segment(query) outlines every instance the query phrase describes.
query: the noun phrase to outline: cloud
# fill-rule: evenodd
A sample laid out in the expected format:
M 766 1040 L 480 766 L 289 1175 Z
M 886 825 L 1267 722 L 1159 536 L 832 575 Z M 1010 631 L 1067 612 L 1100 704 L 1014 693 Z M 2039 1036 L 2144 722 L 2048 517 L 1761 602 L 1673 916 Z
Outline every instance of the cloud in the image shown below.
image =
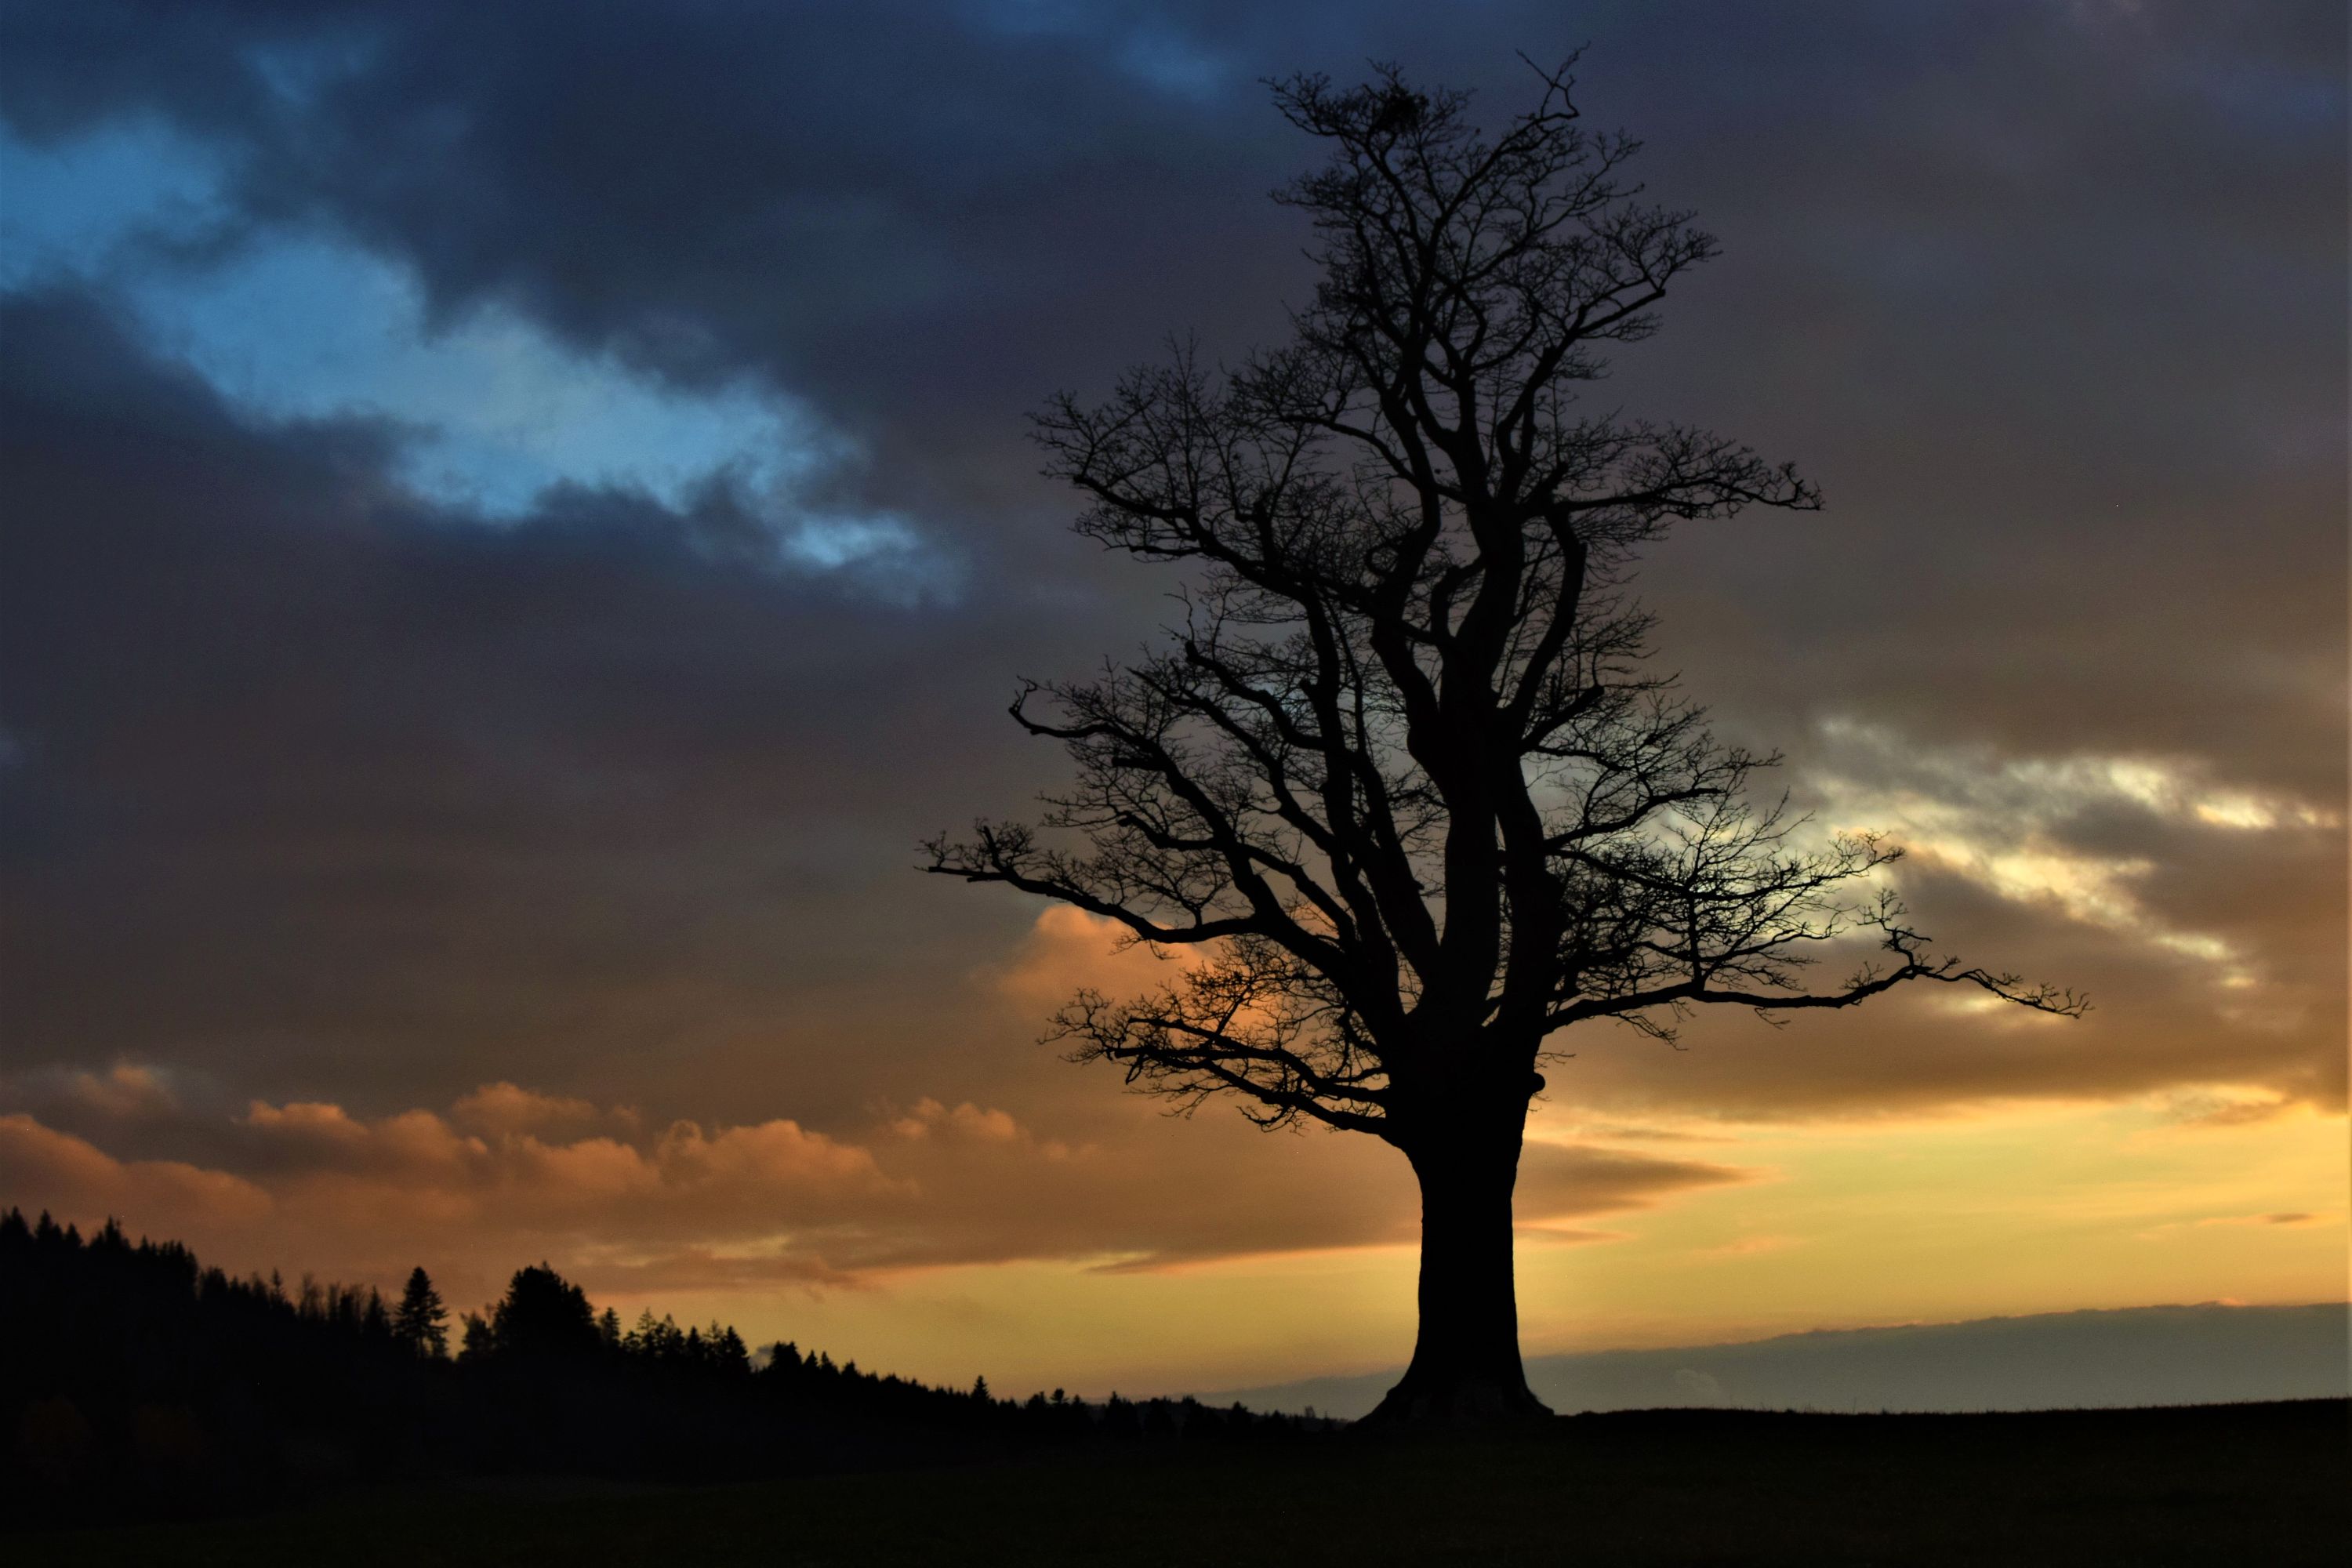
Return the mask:
M 109 1214 L 152 1215 L 155 1226 L 169 1226 L 174 1234 L 244 1230 L 274 1215 L 277 1205 L 261 1186 L 232 1174 L 171 1161 L 120 1161 L 84 1140 L 47 1128 L 27 1114 L 0 1114 L 0 1186 L 12 1194 L 11 1201 L 90 1221 Z
M 890 1122 L 891 1131 L 904 1140 L 925 1140 L 936 1134 L 950 1138 L 971 1139 L 992 1142 L 1009 1142 L 1022 1138 L 1022 1131 L 1010 1115 L 1000 1110 L 985 1109 L 965 1101 L 950 1109 L 931 1099 L 923 1100 L 907 1115 Z
M 2241 989 L 2260 984 L 2250 953 L 2228 934 L 2184 926 L 2142 891 L 2163 859 L 2176 865 L 2190 844 L 2211 850 L 2213 840 L 2280 834 L 2303 854 L 2343 843 L 2344 816 L 2336 806 L 2214 779 L 2215 763 L 2194 758 L 2074 755 L 2053 759 L 1941 750 L 1881 729 L 1834 719 L 1825 722 L 1805 780 L 1840 828 L 1891 832 L 1902 847 L 1933 869 L 1968 879 L 2012 901 L 2044 903 L 2077 921 L 2209 964 L 2217 984 Z M 2242 851 L 2239 842 L 2218 847 L 2224 856 Z
M 819 1188 L 845 1183 L 865 1184 L 878 1176 L 873 1155 L 864 1149 L 842 1145 L 824 1134 L 809 1131 L 790 1120 L 775 1120 L 751 1126 L 727 1128 L 709 1134 L 692 1121 L 675 1122 L 661 1134 L 655 1146 L 655 1165 L 664 1182 L 698 1189 L 805 1185 Z
M 1115 995 L 1145 994 L 1168 984 L 1185 969 L 1207 961 L 1204 950 L 1192 946 L 1157 949 L 1132 941 L 1128 929 L 1116 921 L 1060 903 L 1038 906 L 1029 934 L 1010 963 L 985 969 L 983 977 L 1006 998 L 1042 1016 L 1054 1011 L 1082 988 Z
M 508 1080 L 485 1085 L 457 1100 L 452 1106 L 452 1120 L 463 1125 L 491 1133 L 509 1133 L 591 1123 L 599 1119 L 598 1109 L 586 1100 L 574 1097 L 545 1095 L 524 1089 Z
M 1574 1217 L 1649 1206 L 1664 1198 L 1695 1189 L 1756 1179 L 1753 1172 L 1709 1163 L 1675 1160 L 1601 1148 L 1530 1141 L 1523 1151 L 1515 1208 L 1521 1216 L 1532 1221 Z
M 912 874 L 918 838 L 1055 786 L 1064 763 L 1003 721 L 1015 676 L 1078 676 L 1160 625 L 1167 581 L 1067 539 L 1071 498 L 1038 483 L 1019 415 L 1057 385 L 1089 390 L 1184 327 L 1226 355 L 1276 337 L 1308 286 L 1297 219 L 1262 198 L 1309 154 L 1255 88 L 1259 76 L 1390 58 L 1515 103 L 1557 8 L 857 6 L 247 5 L 95 1 L 0 10 L 0 116 L 11 195 L 1 363 L 0 966 L 9 976 L 12 1133 L 59 1194 L 222 1226 L 272 1205 L 243 1254 L 396 1271 L 457 1236 L 483 1260 L 560 1251 L 625 1278 L 824 1279 L 1016 1256 L 1154 1268 L 1298 1247 L 1409 1242 L 1413 1194 L 1392 1150 L 1254 1135 L 1223 1115 L 1170 1124 L 1034 1043 L 1070 985 L 1148 986 L 1156 964 L 1081 915 Z M 1789 1121 L 1942 1111 L 2009 1098 L 2179 1100 L 2184 1128 L 2344 1102 L 2344 34 L 2337 8 L 2161 7 L 2095 28 L 2061 7 L 1821 14 L 1668 5 L 1596 13 L 1582 91 L 1593 124 L 1628 123 L 1660 200 L 1695 205 L 1727 247 L 1612 384 L 1630 412 L 1714 423 L 1824 483 L 1826 514 L 1686 531 L 1643 563 L 1664 656 L 1732 736 L 1786 750 L 1799 803 L 1915 842 L 1900 881 L 1927 930 L 1970 960 L 2092 991 L 2099 1010 L 2074 1026 L 1954 1008 L 1942 990 L 1769 1032 L 1742 1016 L 1700 1019 L 1675 1053 L 1622 1031 L 1575 1031 L 1550 1092 L 1592 1142 L 1681 1147 L 1723 1116 Z M 1627 1164 L 1591 1151 L 1530 1156 L 1542 1226 L 1753 1178 L 1702 1161 Z
M 551 487 L 639 491 L 677 510 L 714 491 L 739 504 L 748 533 L 729 541 L 750 559 L 772 566 L 840 573 L 916 597 L 953 589 L 954 564 L 906 517 L 829 510 L 822 499 L 860 458 L 855 444 L 801 403 L 746 375 L 708 387 L 678 387 L 613 356 L 557 342 L 530 319 L 490 300 L 431 321 L 413 267 L 296 226 L 251 230 L 226 246 L 206 242 L 223 222 L 220 160 L 150 125 L 100 129 L 50 147 L 28 147 L 0 132 L 0 155 L 24 195 L 0 216 L 1 279 L 16 288 L 108 287 L 145 347 L 194 370 L 247 416 L 265 420 L 371 418 L 398 431 L 394 469 L 418 494 L 495 523 L 527 517 Z
M 164 1113 L 176 1108 L 176 1100 L 163 1075 L 153 1068 L 131 1063 L 118 1063 L 102 1076 L 83 1070 L 69 1075 L 68 1092 L 76 1100 L 108 1116 L 120 1118 Z
M 1689 1368 L 1680 1368 L 1674 1372 L 1672 1380 L 1676 1392 L 1687 1401 L 1704 1404 L 1720 1404 L 1725 1397 L 1721 1384 L 1713 1374 Z
M 2201 1090 L 2168 1097 L 2163 1114 L 2168 1121 L 2192 1128 L 2223 1128 L 2249 1125 L 2273 1121 L 2293 1109 L 2295 1100 L 2285 1095 Z
M 1803 1244 L 1802 1238 L 1790 1236 L 1767 1234 L 1743 1237 L 1717 1246 L 1696 1249 L 1696 1256 L 1708 1258 L 1741 1258 L 1780 1251 Z
M 1731 1140 L 1723 1133 L 1683 1128 L 1670 1128 L 1591 1121 L 1573 1129 L 1581 1137 L 1614 1141 L 1679 1142 L 1726 1142 Z
M 633 1296 L 772 1290 L 780 1288 L 846 1290 L 872 1288 L 870 1278 L 834 1268 L 821 1258 L 799 1254 L 722 1253 L 708 1247 L 689 1247 L 618 1259 L 590 1258 L 572 1267 L 592 1273 L 599 1289 Z
M 1022 1259 L 1063 1259 L 1129 1273 L 1264 1253 L 1411 1245 L 1418 1232 L 1412 1189 L 1401 1160 L 1363 1140 L 1342 1159 L 1332 1141 L 1274 1181 L 1254 1154 L 1301 1147 L 1227 1124 L 1225 1139 L 1188 1136 L 1164 1149 L 1042 1138 L 1001 1109 L 925 1099 L 850 1137 L 814 1131 L 787 1118 L 710 1128 L 689 1121 L 618 1134 L 589 1130 L 618 1123 L 593 1107 L 499 1083 L 463 1095 L 447 1115 L 419 1108 L 371 1118 L 330 1102 L 254 1103 L 218 1132 L 219 1169 L 164 1161 L 127 1160 L 22 1115 L 8 1118 L 10 1199 L 93 1222 L 108 1214 L 260 1268 L 257 1246 L 310 1248 L 303 1263 L 383 1276 L 404 1247 L 478 1260 L 484 1275 L 509 1256 L 553 1257 L 601 1289 L 692 1290 L 867 1282 L 897 1269 Z M 1525 1156 L 1517 1210 L 1532 1234 L 1558 1243 L 1617 1239 L 1617 1234 L 1561 1222 L 1657 1205 L 1696 1189 L 1749 1178 L 1736 1168 L 1554 1143 L 1534 1143 Z M 483 1107 L 498 1108 L 506 1124 L 468 1134 L 453 1122 L 484 1127 Z M 572 1131 L 551 1131 L 548 1106 Z
M 5 718 L 23 759 L 5 773 L 13 1022 L 27 1060 L 82 1070 L 92 1057 L 278 1083 L 272 1062 L 307 1061 L 310 1082 L 357 1062 L 447 1095 L 471 1086 L 485 1051 L 511 1077 L 549 1058 L 640 1049 L 646 1034 L 803 1016 L 830 988 L 910 994 L 970 963 L 971 948 L 940 964 L 917 933 L 950 931 L 932 888 L 898 868 L 935 807 L 921 804 L 914 744 L 957 748 L 996 722 L 1002 676 L 971 638 L 1014 651 L 1031 640 L 1013 608 L 949 620 L 728 565 L 695 544 L 710 514 L 670 512 L 640 498 L 574 491 L 532 518 L 493 530 L 420 501 L 390 473 L 387 438 L 367 422 L 254 426 L 193 377 L 127 342 L 89 296 L 56 293 L 7 305 L 6 459 L 18 482 L 6 549 L 0 655 L 12 673 Z M 134 430 L 148 460 L 119 464 L 111 444 Z M 925 981 L 893 980 L 874 958 L 890 954 Z M 877 858 L 894 873 L 868 892 Z
M 1554 1245 L 1575 1246 L 1597 1244 L 1629 1239 L 1629 1233 L 1597 1228 L 1569 1226 L 1551 1224 L 1521 1222 L 1514 1225 L 1514 1235 L 1520 1240 L 1533 1239 Z
M 1819 829 L 1884 831 L 1907 856 L 1885 874 L 1941 952 L 2088 993 L 2095 1010 L 2074 1022 L 2026 1013 L 1976 992 L 1915 986 L 1843 1016 L 1796 1016 L 1778 1033 L 1720 1012 L 1694 1021 L 1678 1053 L 1587 1028 L 1556 1039 L 1577 1056 L 1552 1077 L 1556 1094 L 1594 1111 L 1779 1119 L 1887 1114 L 2017 1098 L 2185 1097 L 2178 1120 L 2264 1117 L 2298 1102 L 2337 1110 L 2345 1104 L 2344 822 L 2327 802 L 2231 777 L 2222 761 L 2178 755 L 2019 754 L 1988 745 L 1946 746 L 1880 727 L 1831 720 L 1817 729 L 1792 781 Z M 1867 956 L 1860 946 L 1823 954 L 1819 973 L 1832 979 Z M 2240 1086 L 2227 1104 L 2203 1101 L 2217 1083 Z

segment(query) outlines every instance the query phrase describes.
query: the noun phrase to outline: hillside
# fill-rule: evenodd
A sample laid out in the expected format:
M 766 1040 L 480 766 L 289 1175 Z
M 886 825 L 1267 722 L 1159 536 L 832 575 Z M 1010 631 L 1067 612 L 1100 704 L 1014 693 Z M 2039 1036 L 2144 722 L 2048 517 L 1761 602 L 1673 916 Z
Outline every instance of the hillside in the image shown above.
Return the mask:
M 1281 1449 L 1191 1448 L 926 1471 L 817 1477 L 722 1488 L 592 1489 L 577 1483 L 362 1493 L 261 1519 L 26 1539 L 11 1544 L 18 1567 L 254 1568 L 331 1562 L 347 1568 L 414 1568 L 414 1564 L 760 1563 L 765 1568 L 958 1563 L 1116 1563 L 1120 1568 L 1336 1564 L 2263 1564 L 2336 1563 L 2352 1526 L 2345 1403 L 1983 1416 L 1810 1416 L 1683 1412 L 1573 1417 L 1542 1436 L 1511 1443 L 1386 1444 L 1337 1436 Z
M 1847 1412 L 2011 1411 L 2183 1405 L 2340 1397 L 2352 1391 L 2345 1303 L 2277 1307 L 2174 1306 L 1990 1319 L 1952 1323 L 1810 1332 L 1738 1343 L 1531 1357 L 1526 1368 L 1532 1389 L 1560 1413 L 1661 1408 L 1715 1408 Z M 1370 1409 L 1399 1375 L 1391 1369 L 1349 1376 L 1324 1377 L 1203 1394 L 1212 1405 L 1237 1401 L 1259 1410 L 1301 1410 L 1349 1419 Z

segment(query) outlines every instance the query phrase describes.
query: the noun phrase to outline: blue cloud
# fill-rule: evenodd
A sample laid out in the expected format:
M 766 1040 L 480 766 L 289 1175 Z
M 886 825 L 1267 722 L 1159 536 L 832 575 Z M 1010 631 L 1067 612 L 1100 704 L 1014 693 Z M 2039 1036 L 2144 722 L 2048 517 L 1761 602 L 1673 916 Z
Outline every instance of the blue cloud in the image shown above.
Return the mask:
M 106 285 L 148 347 L 186 363 L 251 416 L 269 422 L 356 416 L 380 420 L 404 432 L 400 478 L 425 497 L 494 522 L 522 518 L 558 484 L 641 493 L 680 511 L 721 485 L 771 531 L 777 563 L 815 571 L 853 571 L 901 597 L 951 591 L 954 574 L 906 517 L 822 507 L 815 500 L 857 468 L 861 452 L 810 406 L 746 374 L 715 386 L 683 388 L 609 353 L 568 345 L 520 313 L 490 300 L 436 321 L 415 269 L 331 235 L 281 226 L 252 230 L 223 244 L 225 168 L 199 144 L 152 125 L 113 126 L 43 149 L 0 135 L 9 195 L 0 223 L 0 284 L 16 289 L 62 276 Z
M 142 120 L 114 124 L 52 147 L 29 146 L 0 125 L 0 181 L 6 197 L 0 201 L 0 286 L 14 289 L 55 273 L 113 270 L 155 245 L 200 234 L 226 219 L 225 169 L 204 147 L 157 121 Z

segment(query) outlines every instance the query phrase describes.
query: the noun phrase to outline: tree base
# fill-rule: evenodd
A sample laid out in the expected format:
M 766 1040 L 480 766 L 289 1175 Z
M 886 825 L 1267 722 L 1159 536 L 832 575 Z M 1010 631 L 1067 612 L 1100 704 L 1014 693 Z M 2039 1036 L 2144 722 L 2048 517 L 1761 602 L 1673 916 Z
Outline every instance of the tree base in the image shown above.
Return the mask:
M 1533 1394 L 1522 1380 L 1475 1379 L 1415 1379 L 1409 1376 L 1388 1393 L 1373 1411 L 1354 1424 L 1357 1429 L 1370 1431 L 1478 1430 L 1524 1427 L 1547 1424 L 1558 1419 L 1554 1412 Z

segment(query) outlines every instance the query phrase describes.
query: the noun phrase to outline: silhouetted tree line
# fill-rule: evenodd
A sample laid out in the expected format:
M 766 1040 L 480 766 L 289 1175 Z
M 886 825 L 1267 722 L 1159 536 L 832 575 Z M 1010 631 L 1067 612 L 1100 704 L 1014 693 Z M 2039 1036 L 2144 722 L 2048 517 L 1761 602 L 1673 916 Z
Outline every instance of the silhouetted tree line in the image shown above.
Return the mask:
M 0 1216 L 0 1404 L 10 1442 L 0 1515 L 18 1523 L 56 1523 L 250 1507 L 345 1481 L 524 1472 L 715 1481 L 794 1470 L 967 1461 L 1047 1449 L 1142 1452 L 1199 1443 L 1292 1439 L 1332 1424 L 1163 1399 L 1089 1403 L 1056 1390 L 1017 1401 L 994 1396 L 983 1377 L 963 1391 L 868 1371 L 785 1342 L 755 1355 L 731 1326 L 685 1327 L 646 1310 L 630 1329 L 545 1264 L 518 1269 L 499 1300 L 462 1319 L 453 1355 L 447 1308 L 421 1266 L 393 1304 L 373 1288 L 226 1274 L 175 1242 L 131 1241 L 112 1219 L 93 1236 L 11 1209 Z

